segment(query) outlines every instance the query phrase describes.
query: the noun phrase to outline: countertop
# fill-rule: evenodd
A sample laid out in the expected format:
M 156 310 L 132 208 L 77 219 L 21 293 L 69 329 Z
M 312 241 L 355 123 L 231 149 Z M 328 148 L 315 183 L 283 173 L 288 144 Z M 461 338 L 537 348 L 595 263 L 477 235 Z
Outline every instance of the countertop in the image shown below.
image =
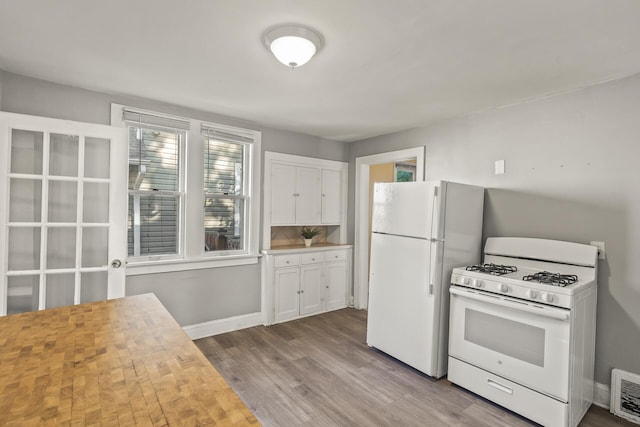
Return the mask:
M 124 298 L 0 317 L 0 425 L 135 425 L 158 426 L 217 425 L 258 426 L 259 422 L 152 293 Z
M 260 253 L 267 255 L 272 254 L 291 253 L 309 251 L 309 250 L 316 251 L 325 251 L 339 249 L 347 249 L 352 248 L 352 245 L 345 244 L 325 243 L 313 243 L 311 247 L 307 247 L 303 244 L 276 246 L 269 249 L 263 249 Z

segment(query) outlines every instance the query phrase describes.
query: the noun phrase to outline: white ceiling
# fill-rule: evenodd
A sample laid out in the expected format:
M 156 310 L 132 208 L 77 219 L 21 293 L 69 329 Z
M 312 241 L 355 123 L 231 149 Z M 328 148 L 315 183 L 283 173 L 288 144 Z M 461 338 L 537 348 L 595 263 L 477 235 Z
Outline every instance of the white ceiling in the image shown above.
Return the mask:
M 262 125 L 345 141 L 357 140 L 556 93 L 640 72 L 640 0 L 161 0 L 0 0 L 0 68 L 6 71 L 100 91 L 135 95 L 254 121 Z M 300 23 L 317 29 L 325 38 L 325 48 L 306 65 L 294 71 L 278 63 L 261 42 L 262 33 L 268 28 L 282 23 Z

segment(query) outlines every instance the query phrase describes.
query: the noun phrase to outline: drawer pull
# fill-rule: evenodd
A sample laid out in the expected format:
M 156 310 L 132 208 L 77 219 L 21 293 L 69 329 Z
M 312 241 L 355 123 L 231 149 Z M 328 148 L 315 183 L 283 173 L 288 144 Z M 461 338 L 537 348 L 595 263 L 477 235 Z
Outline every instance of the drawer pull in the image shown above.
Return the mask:
M 489 385 L 497 389 L 510 395 L 514 394 L 512 388 L 508 387 L 497 382 L 491 379 L 487 380 L 488 385 Z

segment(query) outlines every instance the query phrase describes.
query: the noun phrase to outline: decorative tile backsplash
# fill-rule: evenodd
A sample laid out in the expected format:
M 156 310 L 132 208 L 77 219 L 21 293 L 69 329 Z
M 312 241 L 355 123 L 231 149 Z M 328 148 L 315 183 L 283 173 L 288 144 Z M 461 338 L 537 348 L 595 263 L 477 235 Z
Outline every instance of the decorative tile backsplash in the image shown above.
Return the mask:
M 301 232 L 302 226 L 271 226 L 271 247 L 293 245 L 299 244 L 302 245 L 304 241 L 300 234 Z M 327 226 L 313 226 L 321 231 L 321 233 L 313 238 L 313 243 L 327 243 Z

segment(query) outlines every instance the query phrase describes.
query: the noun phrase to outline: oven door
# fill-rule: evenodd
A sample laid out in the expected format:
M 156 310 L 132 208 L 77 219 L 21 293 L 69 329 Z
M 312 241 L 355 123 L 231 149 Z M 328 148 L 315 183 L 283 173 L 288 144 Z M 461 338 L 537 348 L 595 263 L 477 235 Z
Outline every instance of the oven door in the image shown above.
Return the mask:
M 465 362 L 562 401 L 568 403 L 569 358 L 570 350 L 570 310 L 542 305 L 475 290 L 452 286 L 450 290 L 451 296 L 449 355 Z

